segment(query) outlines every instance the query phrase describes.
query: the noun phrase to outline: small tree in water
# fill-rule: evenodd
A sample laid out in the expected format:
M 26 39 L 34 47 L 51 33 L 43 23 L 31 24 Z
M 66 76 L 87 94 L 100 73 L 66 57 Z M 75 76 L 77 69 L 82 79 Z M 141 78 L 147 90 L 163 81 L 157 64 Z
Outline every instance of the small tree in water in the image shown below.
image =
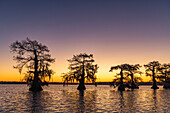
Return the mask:
M 164 85 L 163 87 L 166 88 L 170 88 L 170 64 L 163 64 L 159 67 L 158 71 L 159 69 L 159 74 L 158 79 L 162 81 Z
M 159 87 L 157 87 L 156 79 L 158 75 L 159 69 L 161 64 L 157 61 L 154 61 L 150 62 L 147 64 L 143 66 L 147 69 L 145 70 L 146 72 L 146 76 L 151 76 L 152 78 L 153 84 L 151 88 L 154 89 L 159 89 Z
M 124 78 L 125 78 L 123 73 L 125 72 L 123 71 L 127 71 L 128 67 L 128 64 L 120 64 L 122 65 L 113 66 L 110 68 L 110 72 L 112 72 L 114 70 L 120 70 L 120 74 L 115 75 L 118 76 L 120 76 L 120 78 L 115 79 L 116 81 L 115 82 L 119 81 L 117 82 L 120 82 L 116 85 L 118 85 L 118 90 L 123 91 L 125 91 L 125 87 L 123 83 Z
M 98 67 L 96 63 L 94 66 L 93 61 L 94 63 L 93 54 L 87 55 L 89 54 L 83 53 L 85 54 L 80 53 L 79 55 L 73 55 L 73 58 L 69 59 L 68 61 L 70 64 L 69 68 L 70 72 L 66 73 L 64 73 L 62 77 L 63 77 L 64 83 L 64 84 L 70 82 L 68 81 L 74 82 L 74 80 L 78 81 L 79 83 L 79 85 L 77 89 L 79 90 L 83 90 L 87 89 L 85 87 L 85 79 L 94 83 L 95 83 L 96 79 L 96 76 L 95 75 L 97 72 Z
M 127 69 L 128 73 L 127 71 L 127 76 L 130 76 L 131 78 L 131 87 L 132 89 L 136 89 L 139 88 L 135 83 L 135 81 L 142 79 L 139 77 L 135 77 L 134 74 L 142 74 L 141 70 L 140 72 L 139 70 L 141 66 L 139 64 L 131 65 L 127 64 L 128 69 L 127 67 Z
M 49 53 L 49 51 L 48 47 L 39 43 L 35 40 L 33 41 L 28 38 L 25 40 L 20 41 L 22 42 L 17 41 L 11 44 L 10 47 L 10 48 L 12 52 L 17 54 L 18 55 L 14 56 L 14 60 L 16 60 L 18 64 L 19 63 L 16 67 L 15 65 L 14 68 L 19 69 L 20 74 L 21 72 L 24 67 L 28 68 L 28 70 L 26 74 L 25 78 L 27 82 L 30 86 L 29 90 L 32 91 L 39 91 L 43 90 L 41 86 L 43 85 L 43 80 L 45 83 L 45 78 L 48 77 L 50 78 L 53 73 L 53 71 L 48 68 L 51 65 L 48 63 L 52 63 L 55 61 L 51 56 Z

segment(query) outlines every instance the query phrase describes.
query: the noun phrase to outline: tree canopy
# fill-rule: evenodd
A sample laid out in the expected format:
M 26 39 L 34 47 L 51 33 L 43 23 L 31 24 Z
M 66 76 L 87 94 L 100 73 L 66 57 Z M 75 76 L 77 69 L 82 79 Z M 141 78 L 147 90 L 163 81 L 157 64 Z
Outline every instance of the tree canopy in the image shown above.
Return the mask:
M 154 61 L 150 62 L 148 64 L 144 65 L 144 66 L 146 70 L 145 69 L 146 75 L 147 76 L 152 76 L 152 78 L 153 84 L 151 88 L 156 89 L 158 89 L 156 82 L 156 77 L 157 79 L 159 72 L 158 74 L 159 70 L 159 69 L 161 65 L 158 61 Z
M 46 80 L 44 79 L 48 76 L 50 80 L 51 74 L 55 73 L 50 69 L 49 70 L 50 63 L 56 62 L 55 61 L 55 59 L 50 57 L 52 56 L 49 54 L 49 50 L 47 46 L 37 42 L 36 40 L 31 40 L 28 38 L 25 39 L 27 40 L 17 41 L 16 41 L 10 45 L 11 52 L 15 53 L 17 55 L 13 56 L 14 60 L 18 63 L 14 68 L 18 69 L 21 74 L 23 68 L 27 68 L 27 70 L 25 78 L 30 85 L 31 83 L 31 87 L 38 83 L 38 82 L 43 82 L 40 80 Z M 35 83 L 36 81 L 37 83 Z
M 139 70 L 141 66 L 138 64 L 133 65 L 127 64 L 120 64 L 122 65 L 113 66 L 110 68 L 110 72 L 112 72 L 114 70 L 120 70 L 120 73 L 117 73 L 115 77 L 116 77 L 113 81 L 113 85 L 114 83 L 117 87 L 118 85 L 120 90 L 124 90 L 125 84 L 124 86 L 123 81 L 130 81 L 131 83 L 130 87 L 127 83 L 126 86 L 127 87 L 133 88 L 137 88 L 135 85 L 135 81 L 139 80 L 141 78 L 139 77 L 135 77 L 134 74 L 141 74 L 141 70 L 140 72 Z M 128 78 L 130 75 L 131 79 Z
M 163 64 L 158 68 L 159 74 L 158 75 L 158 79 L 159 79 L 164 82 L 168 80 L 170 77 L 170 64 Z
M 80 89 L 85 87 L 84 84 L 86 78 L 87 81 L 94 82 L 96 81 L 96 76 L 95 74 L 97 73 L 98 65 L 96 64 L 92 64 L 94 63 L 93 54 L 89 54 L 89 55 L 85 53 L 81 53 L 77 55 L 73 55 L 73 58 L 69 59 L 68 62 L 70 63 L 69 68 L 70 71 L 68 73 L 64 73 L 62 77 L 63 77 L 64 83 L 68 83 L 69 81 L 74 82 L 74 80 L 78 81 L 80 83 L 79 85 Z
M 129 70 L 128 69 L 128 65 L 130 64 L 123 64 L 119 65 L 113 66 L 110 68 L 110 72 L 112 72 L 114 70 L 120 70 L 120 73 L 117 73 L 116 78 L 115 80 L 114 78 L 114 82 L 113 80 L 114 84 L 116 83 L 116 86 L 118 86 L 118 90 L 124 91 L 125 89 L 125 85 L 124 87 L 123 80 L 125 79 L 124 72 L 125 71 Z M 119 76 L 120 76 L 120 77 L 119 78 Z

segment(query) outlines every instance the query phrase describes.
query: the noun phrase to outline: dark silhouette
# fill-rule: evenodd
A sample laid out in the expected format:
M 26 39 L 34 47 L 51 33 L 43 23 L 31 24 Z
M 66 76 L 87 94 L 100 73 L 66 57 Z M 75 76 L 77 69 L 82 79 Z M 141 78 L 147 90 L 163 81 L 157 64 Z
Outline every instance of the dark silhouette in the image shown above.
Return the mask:
M 39 91 L 43 90 L 41 86 L 43 85 L 43 81 L 45 82 L 44 84 L 47 84 L 45 80 L 46 77 L 49 77 L 50 80 L 50 78 L 53 73 L 53 71 L 48 68 L 51 65 L 48 63 L 52 63 L 55 61 L 51 56 L 49 53 L 49 51 L 48 47 L 39 43 L 35 40 L 33 41 L 28 38 L 25 40 L 20 41 L 22 42 L 17 41 L 11 44 L 10 47 L 10 48 L 12 52 L 17 54 L 18 55 L 14 56 L 14 60 L 16 60 L 18 64 L 19 63 L 16 67 L 15 65 L 14 68 L 19 69 L 20 74 L 22 70 L 25 66 L 28 70 L 27 73 L 25 75 L 25 79 L 30 87 L 29 90 L 32 91 Z
M 73 58 L 68 60 L 69 64 L 70 62 L 69 70 L 70 68 L 70 72 L 66 73 L 63 74 L 64 84 L 70 82 L 68 81 L 74 82 L 74 80 L 78 81 L 79 83 L 79 85 L 77 89 L 79 90 L 83 90 L 87 89 L 85 87 L 85 78 L 88 81 L 95 83 L 96 79 L 96 76 L 95 75 L 97 72 L 98 67 L 97 64 L 93 65 L 94 60 L 93 58 L 93 54 L 87 55 L 89 54 L 83 53 L 85 54 L 80 53 L 79 55 L 73 55 Z
M 112 72 L 114 70 L 118 70 L 119 69 L 120 70 L 120 74 L 115 75 L 117 76 L 120 76 L 120 78 L 118 77 L 115 79 L 114 78 L 114 82 L 116 83 L 116 86 L 118 86 L 118 90 L 123 91 L 125 91 L 125 85 L 123 83 L 123 79 L 125 78 L 123 73 L 125 70 L 126 72 L 128 68 L 128 64 L 120 64 L 122 65 L 113 66 L 110 68 L 110 72 Z
M 139 88 L 137 84 L 135 83 L 140 79 L 142 78 L 138 77 L 135 77 L 134 74 L 140 74 L 141 76 L 142 72 L 140 71 L 139 70 L 141 66 L 139 64 L 131 65 L 127 64 L 128 68 L 127 69 L 127 76 L 130 76 L 131 78 L 130 83 L 131 81 L 130 88 L 133 89 L 138 89 Z
M 163 64 L 158 68 L 159 72 L 158 79 L 162 81 L 164 85 L 163 88 L 170 88 L 170 76 L 169 78 L 170 74 L 170 64 Z
M 129 88 L 133 89 L 137 89 L 139 88 L 137 84 L 136 85 L 137 81 L 141 80 L 141 78 L 139 77 L 135 77 L 134 74 L 140 74 L 143 72 L 139 71 L 139 70 L 141 66 L 138 64 L 134 65 L 126 64 L 122 64 L 120 65 L 119 65 L 111 67 L 110 72 L 112 72 L 114 70 L 120 69 L 120 73 L 119 73 L 116 75 L 116 79 L 113 80 L 113 83 L 110 84 L 116 86 L 114 87 L 118 86 L 118 90 L 123 91 L 124 91 L 126 87 Z M 129 83 L 123 83 L 123 80 L 127 82 Z M 118 77 L 117 76 L 120 76 L 120 78 Z M 130 80 L 129 78 L 130 75 Z
M 157 75 L 158 77 L 158 72 L 161 64 L 157 61 L 154 61 L 150 62 L 147 64 L 143 66 L 147 69 L 145 70 L 146 72 L 146 76 L 152 76 L 152 78 L 153 84 L 151 88 L 154 89 L 159 89 L 159 87 L 157 86 L 156 79 Z

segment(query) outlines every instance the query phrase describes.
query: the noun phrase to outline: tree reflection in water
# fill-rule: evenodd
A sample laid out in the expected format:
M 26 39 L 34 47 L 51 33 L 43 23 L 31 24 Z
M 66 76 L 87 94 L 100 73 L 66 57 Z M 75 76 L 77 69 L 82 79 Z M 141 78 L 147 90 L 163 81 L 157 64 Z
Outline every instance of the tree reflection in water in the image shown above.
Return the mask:
M 144 105 L 140 105 L 142 104 L 138 102 L 139 94 L 138 95 L 139 91 L 138 93 L 139 90 L 132 90 L 130 91 L 124 92 L 120 92 L 120 99 L 119 97 L 120 103 L 120 112 L 123 112 L 128 110 L 129 112 L 140 111 L 143 109 L 139 108 L 139 106 L 143 106 Z M 143 108 L 144 112 L 146 109 L 146 112 L 148 107 L 149 109 L 149 105 L 151 105 L 150 107 L 150 111 L 155 112 L 159 111 L 158 110 L 157 103 L 158 105 L 157 94 L 156 90 L 153 90 L 153 93 L 152 91 L 149 95 L 148 93 L 149 97 L 144 96 L 146 97 L 144 97 L 145 99 L 148 98 L 148 99 L 144 104 L 148 106 L 147 108 L 145 107 Z
M 125 103 L 124 105 L 125 102 L 123 94 L 123 91 L 120 91 L 120 96 L 119 101 L 120 99 L 120 105 L 119 105 L 120 107 L 120 111 L 123 112 L 125 107 Z
M 63 97 L 67 103 L 68 107 L 67 105 L 64 109 L 66 109 L 63 111 L 67 112 L 71 112 L 70 111 L 74 112 L 78 112 L 82 113 L 87 112 L 94 112 L 98 111 L 96 109 L 96 104 L 95 106 L 96 100 L 96 90 L 90 91 L 77 91 L 71 92 L 63 90 Z
M 162 85 L 159 87 L 161 88 L 156 90 L 150 89 L 150 86 L 141 86 L 140 89 L 136 89 L 132 91 L 126 91 L 122 92 L 115 90 L 111 89 L 108 85 L 109 89 L 105 86 L 98 86 L 98 88 L 94 89 L 89 89 L 82 92 L 77 91 L 75 85 L 73 88 L 69 88 L 65 90 L 61 89 L 63 88 L 57 89 L 55 84 L 53 87 L 51 86 L 50 90 L 47 89 L 41 92 L 28 92 L 25 88 L 27 87 L 24 85 L 14 85 L 16 86 L 10 85 L 2 85 L 0 95 L 1 93 L 0 106 L 0 111 L 4 113 L 15 112 L 19 112 L 23 113 L 28 112 L 28 113 L 33 112 L 40 113 L 45 112 L 62 112 L 66 113 L 71 112 L 75 112 L 79 113 L 84 112 L 115 112 L 119 113 L 123 112 L 128 113 L 137 113 L 135 112 L 148 113 L 156 112 L 163 113 L 169 113 L 170 111 L 170 91 L 167 89 L 163 89 Z
M 134 90 L 130 90 L 132 91 L 127 92 L 127 101 L 126 106 L 127 104 L 127 109 L 129 109 L 129 111 L 137 111 L 138 109 L 138 107 L 136 105 L 137 103 L 138 91 Z
M 153 92 L 153 107 L 152 108 L 153 112 L 157 112 L 157 108 L 158 110 L 157 105 L 157 98 L 156 89 L 154 89 Z
M 138 108 L 136 104 L 137 104 L 137 100 L 138 92 L 135 90 L 132 90 L 128 91 L 110 91 L 111 94 L 109 98 L 110 98 L 110 100 L 109 104 L 111 101 L 112 105 L 108 107 L 108 108 L 112 107 L 111 111 L 118 112 L 128 112 L 126 111 L 131 112 L 138 111 Z
M 27 111 L 35 113 L 34 112 L 38 113 L 37 112 L 39 113 L 40 112 L 47 112 L 51 111 L 50 106 L 49 106 L 52 100 L 50 97 L 49 93 L 45 91 L 37 92 L 32 92 L 30 91 L 26 93 L 26 99 L 25 104 L 27 107 Z
M 84 90 L 80 90 L 79 93 L 79 107 L 78 111 L 80 111 L 82 113 L 85 111 L 85 107 L 84 98 Z

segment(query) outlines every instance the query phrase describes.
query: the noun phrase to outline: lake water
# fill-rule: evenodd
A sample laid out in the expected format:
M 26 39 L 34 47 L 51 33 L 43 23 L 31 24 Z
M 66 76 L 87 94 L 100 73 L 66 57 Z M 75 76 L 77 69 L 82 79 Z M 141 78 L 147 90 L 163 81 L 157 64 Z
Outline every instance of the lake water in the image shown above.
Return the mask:
M 97 112 L 104 113 L 102 112 L 129 113 L 143 112 L 150 113 L 170 113 L 170 90 L 164 89 L 159 85 L 160 89 L 156 90 L 150 89 L 151 86 L 140 86 L 140 88 L 132 91 L 128 90 L 123 92 L 116 91 L 118 90 L 114 88 L 106 85 L 99 85 L 97 87 L 90 85 L 86 85 L 86 89 L 83 93 L 76 90 L 77 85 L 72 85 L 63 87 L 62 85 L 52 85 L 45 87 L 43 91 L 38 93 L 35 93 L 28 91 L 28 87 L 25 85 L 0 84 L 0 112 L 4 112 L 9 113 L 9 112 L 24 113 L 36 112 L 37 113 L 63 112 L 67 113 L 71 112 L 83 113 L 88 112 Z

